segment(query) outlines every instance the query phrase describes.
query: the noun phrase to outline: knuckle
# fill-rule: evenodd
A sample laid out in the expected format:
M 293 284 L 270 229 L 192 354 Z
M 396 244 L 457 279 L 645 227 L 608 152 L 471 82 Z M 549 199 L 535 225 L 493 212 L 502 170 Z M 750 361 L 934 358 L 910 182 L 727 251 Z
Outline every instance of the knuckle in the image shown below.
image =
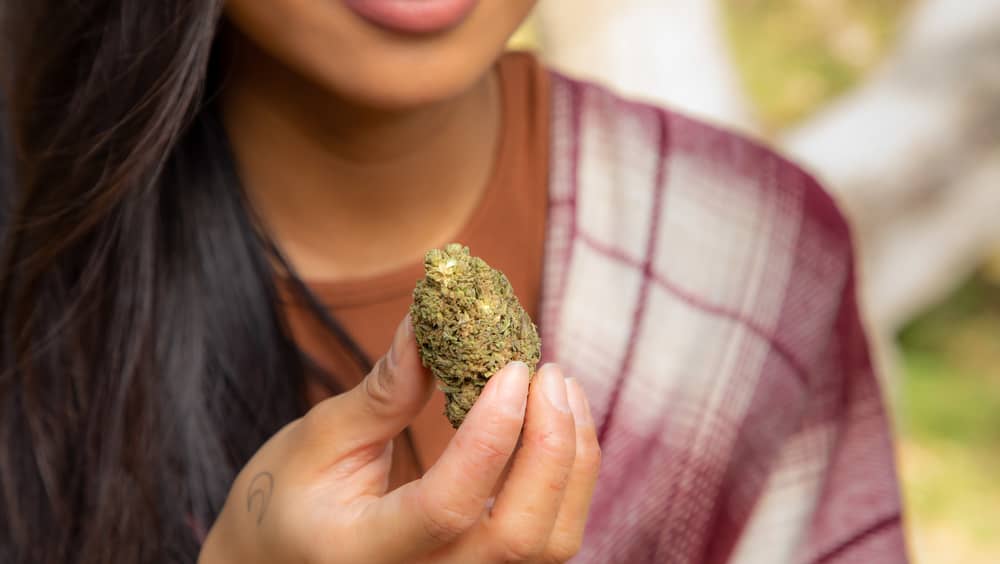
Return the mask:
M 600 446 L 595 442 L 578 446 L 576 456 L 577 464 L 586 472 L 595 474 L 599 472 L 602 462 L 603 455 Z
M 504 464 L 512 452 L 503 446 L 503 441 L 498 437 L 492 434 L 482 434 L 466 438 L 464 437 L 457 440 L 459 448 L 473 454 L 473 460 L 477 461 L 477 468 L 480 464 L 483 468 L 488 468 Z
M 330 426 L 326 422 L 329 417 L 330 406 L 326 402 L 322 402 L 309 411 L 299 419 L 290 432 L 298 442 L 309 442 Z
M 519 527 L 511 525 L 503 525 L 495 533 L 495 540 L 498 544 L 502 560 L 516 562 L 534 560 L 546 552 L 547 539 L 529 527 Z
M 540 560 L 546 563 L 563 563 L 568 561 L 577 555 L 580 551 L 582 547 L 582 538 L 577 535 L 555 535 L 549 544 Z
M 451 503 L 446 500 L 439 500 L 432 496 L 421 496 L 418 501 L 423 517 L 423 526 L 428 537 L 439 543 L 448 543 L 471 528 L 479 518 L 477 516 L 457 508 Z
M 381 358 L 376 364 L 372 371 L 364 380 L 363 385 L 368 407 L 376 416 L 385 414 L 390 411 L 394 403 L 392 389 L 392 383 L 393 375 L 387 365 L 385 358 Z
M 447 508 L 437 508 L 427 513 L 424 525 L 428 537 L 439 543 L 446 543 L 451 541 L 456 538 L 470 528 L 474 520 L 467 515 Z
M 523 422 L 522 418 L 506 410 L 493 409 L 481 412 L 480 417 L 484 418 L 481 424 L 482 428 L 497 429 L 501 429 L 505 432 L 512 432 L 512 430 L 520 430 Z
M 538 450 L 541 456 L 553 460 L 558 461 L 568 467 L 571 465 L 575 455 L 575 440 L 555 431 L 548 431 L 531 436 L 525 440 L 533 444 Z
M 569 472 L 560 472 L 558 476 L 548 479 L 545 484 L 549 491 L 561 494 L 566 490 L 570 479 Z

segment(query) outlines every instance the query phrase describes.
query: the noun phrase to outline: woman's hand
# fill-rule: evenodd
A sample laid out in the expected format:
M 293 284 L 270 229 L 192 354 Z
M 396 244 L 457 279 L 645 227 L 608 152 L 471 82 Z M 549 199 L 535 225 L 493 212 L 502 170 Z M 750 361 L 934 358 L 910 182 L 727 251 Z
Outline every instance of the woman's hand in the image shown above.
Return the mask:
M 203 564 L 275 562 L 335 563 L 470 562 L 564 562 L 579 550 L 600 462 L 600 452 L 589 407 L 578 383 L 565 379 L 557 366 L 542 367 L 529 388 L 527 366 L 513 362 L 494 376 L 439 460 L 419 479 L 387 493 L 392 441 L 412 420 L 429 398 L 432 382 L 419 360 L 408 318 L 397 331 L 390 351 L 357 388 L 320 403 L 302 418 L 284 427 L 257 452 L 235 481 L 223 509 L 206 540 L 200 559 Z

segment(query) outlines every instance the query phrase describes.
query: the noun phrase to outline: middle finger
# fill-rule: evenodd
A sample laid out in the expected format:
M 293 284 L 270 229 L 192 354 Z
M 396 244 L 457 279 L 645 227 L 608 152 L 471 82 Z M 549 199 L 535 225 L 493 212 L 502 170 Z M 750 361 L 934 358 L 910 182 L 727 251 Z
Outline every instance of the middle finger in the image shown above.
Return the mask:
M 576 445 L 575 426 L 568 400 L 566 381 L 560 369 L 555 364 L 541 367 L 532 384 L 528 404 L 522 446 L 514 457 L 510 472 L 499 493 L 489 515 L 483 524 L 483 530 L 489 538 L 478 545 L 491 552 L 485 559 L 526 560 L 542 553 L 546 548 L 564 497 L 567 483 L 574 464 Z

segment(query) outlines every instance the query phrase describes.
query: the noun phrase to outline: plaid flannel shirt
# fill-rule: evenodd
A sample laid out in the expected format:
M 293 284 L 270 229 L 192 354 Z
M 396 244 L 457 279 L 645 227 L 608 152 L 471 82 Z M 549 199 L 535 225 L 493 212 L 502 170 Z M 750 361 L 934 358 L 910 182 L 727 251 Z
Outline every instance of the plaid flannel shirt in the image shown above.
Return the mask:
M 849 227 L 831 199 L 811 177 L 763 146 L 653 106 L 622 100 L 604 89 L 554 74 L 550 204 L 541 324 L 545 358 L 559 362 L 586 387 L 598 425 L 605 457 L 579 562 L 610 563 L 906 563 L 892 438 L 858 310 Z

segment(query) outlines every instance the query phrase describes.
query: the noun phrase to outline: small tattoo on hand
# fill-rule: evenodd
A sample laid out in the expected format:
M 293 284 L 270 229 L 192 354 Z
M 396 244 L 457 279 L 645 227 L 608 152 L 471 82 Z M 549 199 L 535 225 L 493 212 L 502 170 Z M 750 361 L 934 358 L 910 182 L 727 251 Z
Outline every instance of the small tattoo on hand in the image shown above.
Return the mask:
M 274 478 L 271 473 L 265 471 L 257 474 L 251 481 L 248 488 L 247 501 L 247 511 L 252 513 L 254 506 L 254 500 L 259 498 L 258 508 L 259 506 L 256 523 L 259 526 L 267 510 L 274 487 Z

